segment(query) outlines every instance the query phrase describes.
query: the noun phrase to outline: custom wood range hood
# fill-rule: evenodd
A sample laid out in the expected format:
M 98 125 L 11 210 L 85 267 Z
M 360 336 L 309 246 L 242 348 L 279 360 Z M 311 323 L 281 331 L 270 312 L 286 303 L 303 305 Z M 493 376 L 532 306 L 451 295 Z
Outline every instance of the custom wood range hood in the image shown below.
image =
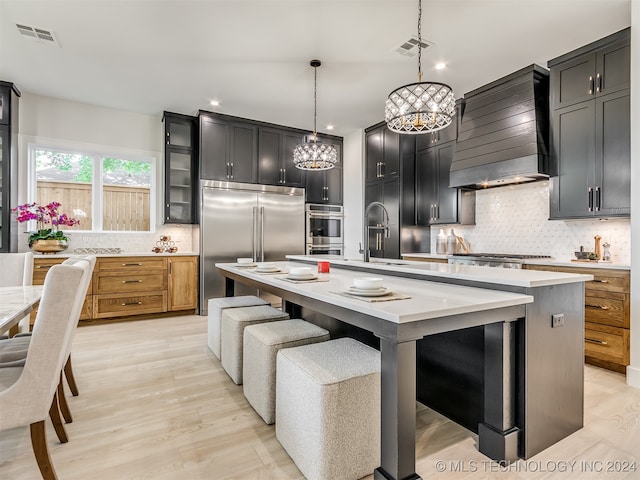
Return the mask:
M 542 67 L 533 64 L 505 77 L 465 94 L 459 111 L 458 136 L 450 172 L 450 187 L 460 187 L 474 189 L 490 188 L 515 183 L 520 183 L 548 178 L 549 90 L 549 72 Z

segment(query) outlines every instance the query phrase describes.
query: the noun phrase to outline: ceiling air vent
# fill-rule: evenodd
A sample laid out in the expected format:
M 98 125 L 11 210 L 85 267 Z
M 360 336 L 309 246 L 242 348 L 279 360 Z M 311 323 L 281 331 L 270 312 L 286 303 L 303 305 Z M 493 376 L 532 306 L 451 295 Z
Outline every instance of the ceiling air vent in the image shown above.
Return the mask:
M 417 37 L 411 36 L 407 41 L 403 42 L 400 46 L 395 49 L 395 53 L 396 52 L 404 56 L 413 57 L 417 55 L 418 51 L 418 46 L 420 42 Z M 429 42 L 422 39 L 421 44 L 421 48 L 424 50 L 430 46 L 435 45 L 431 42 Z
M 24 36 L 40 43 L 44 43 L 59 46 L 59 45 L 52 31 L 19 24 L 16 25 L 20 34 Z

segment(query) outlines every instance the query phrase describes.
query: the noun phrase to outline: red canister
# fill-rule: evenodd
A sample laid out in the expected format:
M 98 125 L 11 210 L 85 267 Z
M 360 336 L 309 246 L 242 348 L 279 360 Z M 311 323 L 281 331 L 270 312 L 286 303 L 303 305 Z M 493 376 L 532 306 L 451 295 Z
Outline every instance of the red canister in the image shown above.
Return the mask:
M 330 269 L 330 263 L 327 261 L 319 261 L 318 264 L 318 272 L 321 273 L 329 273 Z

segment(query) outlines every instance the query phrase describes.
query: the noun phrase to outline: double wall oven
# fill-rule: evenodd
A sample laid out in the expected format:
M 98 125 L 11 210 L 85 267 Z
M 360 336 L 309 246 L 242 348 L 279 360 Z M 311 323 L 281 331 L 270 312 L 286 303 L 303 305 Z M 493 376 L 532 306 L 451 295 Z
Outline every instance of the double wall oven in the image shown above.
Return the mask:
M 343 240 L 344 220 L 343 207 L 339 205 L 306 204 L 306 254 L 311 255 L 327 254 L 334 255 L 343 255 Z

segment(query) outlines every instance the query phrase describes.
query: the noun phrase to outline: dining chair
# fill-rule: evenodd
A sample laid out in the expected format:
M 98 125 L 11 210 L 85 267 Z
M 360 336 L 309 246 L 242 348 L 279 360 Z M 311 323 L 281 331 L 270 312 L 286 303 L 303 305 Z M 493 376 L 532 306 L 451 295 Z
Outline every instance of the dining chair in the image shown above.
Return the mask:
M 3 272 L 0 276 L 0 287 L 27 286 L 32 285 L 34 259 L 32 251 L 23 253 L 0 253 L 0 272 Z M 29 314 L 19 321 L 19 331 L 29 331 Z
M 30 346 L 31 338 L 31 333 L 19 334 L 10 339 L 0 341 L 0 368 L 15 367 L 23 366 Z M 71 391 L 74 396 L 78 396 L 78 390 L 71 364 L 71 349 L 76 329 L 73 329 L 65 346 L 67 353 L 66 359 L 60 378 L 58 389 L 58 402 L 60 410 L 66 422 L 71 423 L 73 419 L 64 392 L 62 378 L 63 372 L 67 380 Z M 88 275 L 84 276 L 79 287 L 82 296 L 76 297 L 74 307 L 73 314 L 77 325 L 96 261 L 96 257 L 92 255 L 78 257 L 72 257 L 64 261 L 62 265 L 72 266 L 82 265 L 88 269 Z M 52 418 L 53 424 L 57 422 Z M 63 441 L 64 437 L 59 439 Z
M 67 345 L 75 330 L 80 311 L 78 305 L 86 293 L 82 290 L 82 285 L 90 274 L 90 263 L 71 265 L 57 265 L 51 268 L 45 280 L 41 299 L 26 359 L 23 367 L 0 368 L 0 431 L 29 425 L 33 450 L 42 476 L 46 480 L 53 480 L 57 478 L 48 450 L 45 429 L 45 420 L 48 414 L 52 416 L 52 411 L 57 411 L 57 394 L 61 371 L 67 356 Z M 54 423 L 54 428 L 62 427 Z

